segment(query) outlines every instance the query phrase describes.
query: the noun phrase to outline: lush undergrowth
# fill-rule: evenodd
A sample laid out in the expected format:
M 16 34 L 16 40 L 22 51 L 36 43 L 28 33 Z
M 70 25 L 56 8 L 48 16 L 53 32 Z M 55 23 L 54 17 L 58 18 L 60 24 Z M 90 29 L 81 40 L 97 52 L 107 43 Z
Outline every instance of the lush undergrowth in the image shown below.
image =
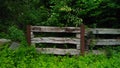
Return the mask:
M 32 47 L 21 47 L 18 49 L 14 50 L 14 51 L 9 49 L 5 47 L 3 48 L 1 48 L 0 53 L 0 68 L 119 68 L 120 64 L 120 55 L 119 55 L 120 53 L 116 53 L 110 56 L 109 58 L 105 55 L 91 55 L 93 54 L 82 56 L 61 56 L 49 55 L 37 54 L 34 48 Z

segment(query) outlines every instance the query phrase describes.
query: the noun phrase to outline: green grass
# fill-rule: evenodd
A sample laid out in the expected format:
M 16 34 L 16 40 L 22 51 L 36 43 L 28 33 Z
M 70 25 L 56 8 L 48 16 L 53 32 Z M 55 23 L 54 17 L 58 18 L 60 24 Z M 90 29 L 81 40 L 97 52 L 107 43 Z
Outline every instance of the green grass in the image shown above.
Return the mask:
M 93 55 L 91 54 L 83 56 L 57 56 L 51 55 L 37 54 L 34 48 L 32 47 L 19 47 L 21 48 L 14 50 L 16 51 L 11 50 L 6 47 L 0 50 L 0 68 L 119 68 L 120 64 L 120 55 L 119 55 L 120 53 L 116 53 L 110 56 L 109 58 L 105 55 Z

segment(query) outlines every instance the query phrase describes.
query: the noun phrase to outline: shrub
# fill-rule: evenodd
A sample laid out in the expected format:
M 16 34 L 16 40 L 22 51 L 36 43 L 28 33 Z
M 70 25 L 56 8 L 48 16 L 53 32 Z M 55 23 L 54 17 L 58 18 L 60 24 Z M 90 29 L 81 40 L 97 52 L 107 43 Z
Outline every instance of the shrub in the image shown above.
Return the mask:
M 16 26 L 13 26 L 9 27 L 9 38 L 13 41 L 17 41 L 22 42 L 20 41 L 25 40 L 25 37 L 23 31 L 19 30 Z

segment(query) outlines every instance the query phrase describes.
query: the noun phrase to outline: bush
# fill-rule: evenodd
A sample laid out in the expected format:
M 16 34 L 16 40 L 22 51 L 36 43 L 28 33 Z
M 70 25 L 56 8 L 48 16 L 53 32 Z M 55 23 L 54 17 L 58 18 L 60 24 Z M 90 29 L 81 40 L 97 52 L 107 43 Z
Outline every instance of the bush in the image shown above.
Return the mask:
M 22 30 L 19 30 L 16 26 L 12 26 L 10 27 L 9 28 L 9 38 L 13 41 L 22 42 L 20 41 L 25 41 L 25 36 Z

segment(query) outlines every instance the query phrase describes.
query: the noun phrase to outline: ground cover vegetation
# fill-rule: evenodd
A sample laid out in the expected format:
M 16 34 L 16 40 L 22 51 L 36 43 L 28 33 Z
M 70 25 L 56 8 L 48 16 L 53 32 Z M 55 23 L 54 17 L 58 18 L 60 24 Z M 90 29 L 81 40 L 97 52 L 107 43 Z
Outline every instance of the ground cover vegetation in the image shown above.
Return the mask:
M 0 55 L 0 67 L 3 68 L 119 68 L 120 63 L 119 59 L 120 61 L 120 54 L 117 50 L 117 52 L 114 50 L 111 51 L 111 55 L 108 55 L 111 57 L 109 57 L 106 55 L 101 55 L 103 54 L 99 55 L 87 54 L 84 56 L 67 56 L 69 55 L 65 56 L 56 56 L 51 54 L 51 55 L 40 54 L 36 53 L 35 48 L 33 47 L 25 47 L 21 46 L 21 47 L 15 50 L 10 50 L 12 49 L 7 48 L 7 44 L 5 47 L 1 48 Z

